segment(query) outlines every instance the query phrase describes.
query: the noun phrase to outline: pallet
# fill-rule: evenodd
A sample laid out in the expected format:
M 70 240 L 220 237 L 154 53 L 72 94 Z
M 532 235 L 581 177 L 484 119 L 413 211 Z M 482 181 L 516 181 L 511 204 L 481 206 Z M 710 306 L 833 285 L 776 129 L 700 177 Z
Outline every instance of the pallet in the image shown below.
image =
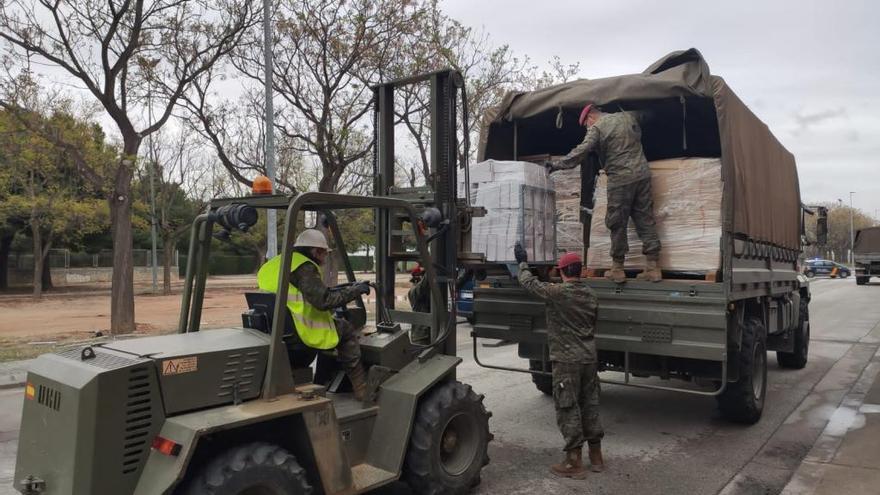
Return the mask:
M 663 278 L 664 281 L 682 281 L 689 282 L 700 281 L 712 283 L 719 281 L 721 279 L 719 270 L 700 271 L 662 270 Z M 585 268 L 582 273 L 582 277 L 595 279 L 600 278 L 604 279 L 605 273 L 611 268 Z M 642 269 L 624 269 L 627 279 L 636 279 L 636 275 L 642 272 Z

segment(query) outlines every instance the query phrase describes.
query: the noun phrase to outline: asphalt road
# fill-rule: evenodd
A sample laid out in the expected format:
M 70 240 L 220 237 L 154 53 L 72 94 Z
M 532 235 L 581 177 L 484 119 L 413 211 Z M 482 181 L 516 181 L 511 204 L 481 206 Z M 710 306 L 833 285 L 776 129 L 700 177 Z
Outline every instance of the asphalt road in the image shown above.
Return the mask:
M 474 364 L 468 326 L 459 329 L 459 353 L 465 360 L 459 371 L 459 379 L 472 385 L 477 392 L 486 395 L 485 404 L 494 413 L 489 425 L 496 438 L 490 445 L 491 463 L 485 468 L 477 494 L 577 494 L 636 493 L 640 495 L 679 493 L 710 494 L 718 493 L 775 494 L 781 490 L 825 426 L 829 418 L 880 345 L 880 284 L 857 286 L 852 278 L 845 280 L 817 279 L 813 284 L 813 299 L 811 304 L 812 340 L 809 365 L 801 371 L 779 369 L 771 355 L 767 401 L 762 421 L 752 426 L 733 425 L 720 419 L 712 398 L 610 385 L 603 387 L 601 415 L 607 433 L 603 444 L 608 471 L 590 475 L 586 481 L 559 480 L 548 473 L 548 466 L 561 458 L 561 437 L 556 428 L 552 400 L 535 390 L 528 375 L 483 369 Z M 10 495 L 22 392 L 18 390 L 0 390 L 0 495 Z M 522 366 L 514 346 L 495 348 L 480 347 L 481 358 L 496 364 Z M 397 485 L 377 491 L 373 495 L 404 495 L 408 491 Z

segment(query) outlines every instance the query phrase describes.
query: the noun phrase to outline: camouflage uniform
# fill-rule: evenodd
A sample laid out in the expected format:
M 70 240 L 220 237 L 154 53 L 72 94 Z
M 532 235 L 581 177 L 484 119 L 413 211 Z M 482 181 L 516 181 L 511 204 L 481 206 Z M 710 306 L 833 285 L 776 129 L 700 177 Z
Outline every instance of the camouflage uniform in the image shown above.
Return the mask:
M 580 449 L 585 441 L 591 444 L 599 444 L 604 435 L 598 411 L 600 393 L 595 335 L 598 306 L 597 298 L 585 281 L 573 281 L 558 283 L 541 282 L 529 271 L 527 263 L 520 263 L 519 282 L 522 287 L 545 302 L 547 309 L 547 334 L 553 378 L 553 394 L 557 417 L 557 423 L 566 443 L 564 450 Z
M 431 311 L 431 294 L 430 287 L 427 276 L 423 275 L 416 280 L 413 280 L 413 285 L 407 293 L 407 297 L 413 311 L 428 313 Z M 413 325 L 411 331 L 411 338 L 413 342 L 421 344 L 428 344 L 430 341 L 430 328 L 423 325 Z
M 643 252 L 649 260 L 658 260 L 661 247 L 654 218 L 649 166 L 641 146 L 641 130 L 635 117 L 629 111 L 603 115 L 588 131 L 584 140 L 567 155 L 553 164 L 552 170 L 570 169 L 580 165 L 590 152 L 597 152 L 608 179 L 607 186 L 608 203 L 605 222 L 611 234 L 611 256 L 615 261 L 623 262 L 628 249 L 627 240 L 627 222 L 632 218 L 643 245 Z
M 352 287 L 339 290 L 330 291 L 324 283 L 321 274 L 315 265 L 308 263 L 304 263 L 291 273 L 290 283 L 298 289 L 309 304 L 321 310 L 331 310 L 345 305 L 358 297 L 358 292 Z M 338 361 L 347 369 L 360 365 L 361 352 L 358 340 L 361 329 L 355 327 L 345 319 L 334 318 L 339 339 L 339 343 L 336 348 Z

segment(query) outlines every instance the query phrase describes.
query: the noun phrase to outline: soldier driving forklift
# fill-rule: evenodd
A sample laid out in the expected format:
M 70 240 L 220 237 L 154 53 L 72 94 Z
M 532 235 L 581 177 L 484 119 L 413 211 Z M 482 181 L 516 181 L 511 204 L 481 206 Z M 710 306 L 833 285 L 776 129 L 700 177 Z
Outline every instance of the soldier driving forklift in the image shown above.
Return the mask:
M 193 223 L 178 333 L 89 345 L 39 357 L 28 374 L 14 486 L 23 494 L 162 494 L 287 495 L 363 493 L 402 478 L 418 494 L 463 494 L 479 483 L 481 470 L 488 462 L 487 445 L 491 438 L 483 397 L 455 378 L 456 316 L 446 310 L 455 281 L 461 230 L 468 208 L 459 208 L 456 199 L 456 96 L 464 87 L 460 74 L 447 70 L 375 86 L 377 135 L 375 197 L 309 192 L 294 196 L 272 195 L 217 199 Z M 286 210 L 282 253 L 264 273 L 260 285 L 276 293 L 246 293 L 249 310 L 242 315 L 243 327 L 200 331 L 211 243 L 254 226 L 260 209 Z M 360 360 L 369 371 L 364 402 L 351 396 L 336 362 L 320 350 L 330 350 L 340 335 L 330 332 L 329 306 L 353 301 L 339 313 L 349 326 L 362 328 L 367 314 L 362 296 L 368 289 L 355 281 L 333 210 L 368 207 L 377 213 L 376 331 L 360 339 Z M 432 183 L 418 189 L 401 189 L 394 186 L 394 88 L 423 81 L 432 86 Z M 291 283 L 305 264 L 294 250 L 297 220 L 307 211 L 324 216 L 349 282 L 320 306 L 304 298 L 314 311 L 289 312 L 288 305 L 297 306 L 308 289 Z M 431 306 L 426 312 L 394 310 L 395 269 L 401 261 L 419 261 L 430 284 Z M 429 343 L 413 344 L 407 332 L 414 325 L 430 329 Z M 314 378 L 309 365 L 317 355 Z

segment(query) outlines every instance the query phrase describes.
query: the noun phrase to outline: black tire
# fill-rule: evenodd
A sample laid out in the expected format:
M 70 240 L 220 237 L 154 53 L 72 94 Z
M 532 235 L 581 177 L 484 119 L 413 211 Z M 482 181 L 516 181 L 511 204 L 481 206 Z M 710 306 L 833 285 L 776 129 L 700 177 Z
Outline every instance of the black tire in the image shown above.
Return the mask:
M 840 271 L 839 276 L 840 278 L 844 279 L 849 277 L 850 276 L 850 272 L 845 270 L 844 271 Z
M 871 277 L 858 276 L 857 275 L 856 280 L 857 285 L 863 285 L 867 284 L 870 278 Z
M 537 389 L 545 395 L 552 396 L 553 391 L 552 376 L 532 374 L 532 380 Z M 547 369 L 545 370 L 543 361 L 537 360 L 529 360 L 529 369 L 533 371 L 544 371 L 552 372 L 552 362 L 547 363 Z
M 405 461 L 404 479 L 415 493 L 421 495 L 458 495 L 466 493 L 473 487 L 479 484 L 481 469 L 489 463 L 488 443 L 493 438 L 488 429 L 488 420 L 491 415 L 483 406 L 483 396 L 475 394 L 470 386 L 457 381 L 449 381 L 435 386 L 420 402 L 413 428 Z
M 263 442 L 257 442 L 232 448 L 216 457 L 203 467 L 185 492 L 185 495 L 309 495 L 313 492 L 306 478 L 305 473 L 292 454 L 279 446 Z
M 816 274 L 812 271 L 807 271 L 803 274 L 808 278 L 813 278 L 815 275 Z
M 794 348 L 792 353 L 777 351 L 777 362 L 782 367 L 796 369 L 801 369 L 806 366 L 808 359 L 810 333 L 809 310 L 809 305 L 806 298 L 801 298 L 800 307 L 799 326 L 794 331 Z
M 763 324 L 758 318 L 750 318 L 745 321 L 742 328 L 742 347 L 736 357 L 739 367 L 739 379 L 735 382 L 728 382 L 724 392 L 716 398 L 723 417 L 731 421 L 746 424 L 754 424 L 760 419 L 766 398 L 767 380 L 766 332 Z

